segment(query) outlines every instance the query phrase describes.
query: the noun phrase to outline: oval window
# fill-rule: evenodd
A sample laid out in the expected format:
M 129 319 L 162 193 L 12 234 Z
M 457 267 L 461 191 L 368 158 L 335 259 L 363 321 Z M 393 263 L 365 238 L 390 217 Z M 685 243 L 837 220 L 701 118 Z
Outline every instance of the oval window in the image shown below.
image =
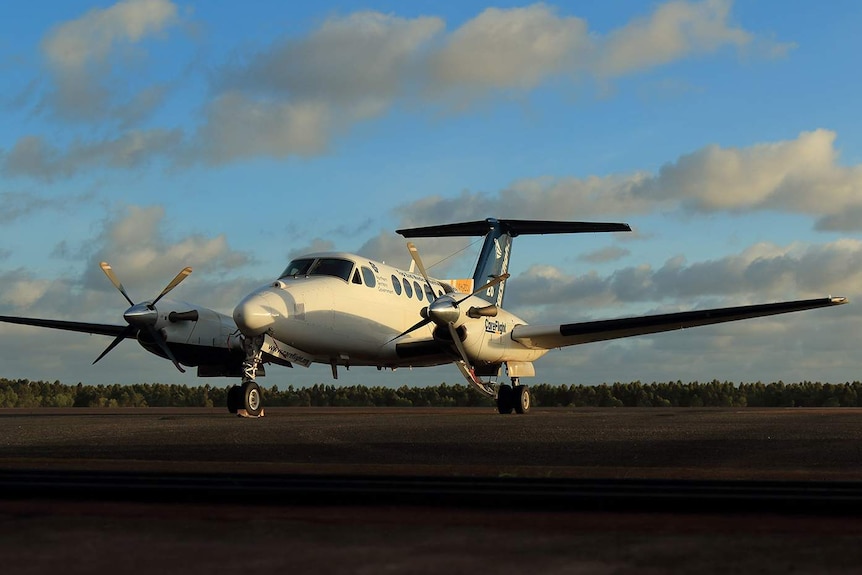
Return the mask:
M 392 274 L 391 278 L 392 282 L 392 286 L 396 294 L 399 295 L 402 293 L 402 288 L 401 283 L 399 280 L 399 278 Z
M 418 300 L 422 301 L 423 299 L 423 293 L 422 288 L 418 282 L 414 281 L 414 283 L 413 283 L 416 296 Z
M 412 288 L 409 281 L 407 279 L 403 279 L 404 291 L 408 298 L 412 298 Z

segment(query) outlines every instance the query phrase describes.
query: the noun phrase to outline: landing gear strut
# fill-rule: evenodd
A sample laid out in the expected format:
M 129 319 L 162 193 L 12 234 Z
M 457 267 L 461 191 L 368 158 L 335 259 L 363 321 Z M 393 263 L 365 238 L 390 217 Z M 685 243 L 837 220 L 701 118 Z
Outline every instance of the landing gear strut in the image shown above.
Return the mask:
M 243 343 L 243 348 L 245 352 L 245 359 L 243 363 L 243 379 L 241 385 L 234 385 L 228 390 L 227 399 L 228 411 L 242 417 L 262 417 L 264 414 L 261 389 L 254 379 L 262 360 L 262 345 L 264 338 L 262 334 L 252 338 L 244 338 Z
M 518 377 L 512 377 L 512 385 L 500 384 L 497 394 L 497 409 L 500 414 L 510 414 L 513 410 L 520 415 L 529 412 L 531 405 L 531 398 L 528 387 L 520 384 Z

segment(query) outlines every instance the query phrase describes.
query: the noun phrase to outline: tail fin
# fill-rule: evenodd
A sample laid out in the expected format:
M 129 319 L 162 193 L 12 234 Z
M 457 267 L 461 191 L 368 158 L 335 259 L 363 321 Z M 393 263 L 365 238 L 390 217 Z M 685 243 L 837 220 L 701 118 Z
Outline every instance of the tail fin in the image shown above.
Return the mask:
M 396 230 L 399 234 L 407 238 L 424 237 L 485 236 L 485 238 L 473 276 L 474 285 L 480 286 L 488 282 L 491 278 L 508 272 L 509 260 L 513 238 L 519 235 L 631 231 L 630 225 L 622 223 L 570 222 L 524 220 L 509 220 L 489 218 L 479 221 Z M 506 280 L 477 296 L 501 307 Z

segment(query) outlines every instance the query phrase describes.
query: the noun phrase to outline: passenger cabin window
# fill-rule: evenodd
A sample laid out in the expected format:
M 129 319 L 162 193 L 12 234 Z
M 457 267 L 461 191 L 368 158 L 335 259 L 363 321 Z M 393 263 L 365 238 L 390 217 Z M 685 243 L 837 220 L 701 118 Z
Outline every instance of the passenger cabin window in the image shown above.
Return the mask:
M 409 281 L 405 278 L 403 281 L 404 291 L 408 298 L 412 298 L 412 288 Z
M 427 301 L 432 302 L 435 298 L 432 290 L 431 287 L 426 284 L 424 287 L 426 295 Z
M 391 277 L 392 282 L 392 286 L 394 290 L 397 295 L 401 295 L 402 291 L 402 288 L 401 283 L 398 278 L 398 277 L 393 274 Z
M 419 284 L 418 282 L 414 281 L 414 287 L 416 296 L 418 300 L 422 301 L 423 299 L 423 295 L 422 288 Z
M 362 275 L 366 286 L 372 288 L 376 286 L 376 279 L 371 269 L 363 266 L 361 269 Z
M 294 277 L 300 275 L 306 275 L 309 269 L 315 260 L 312 258 L 306 258 L 302 259 L 298 259 L 291 261 L 279 278 L 280 279 L 287 277 Z
M 348 282 L 353 268 L 353 262 L 338 258 L 319 258 L 315 264 L 309 270 L 308 275 L 326 275 L 340 278 Z

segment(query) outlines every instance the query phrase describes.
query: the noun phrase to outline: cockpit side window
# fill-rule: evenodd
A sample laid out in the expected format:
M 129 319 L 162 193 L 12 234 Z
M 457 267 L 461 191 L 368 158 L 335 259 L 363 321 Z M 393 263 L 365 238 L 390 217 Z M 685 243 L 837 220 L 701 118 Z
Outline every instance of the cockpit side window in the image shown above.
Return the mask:
M 315 260 L 312 258 L 305 258 L 301 259 L 292 260 L 279 278 L 280 279 L 287 277 L 292 277 L 300 275 L 306 275 L 309 269 Z
M 351 261 L 338 258 L 321 258 L 308 270 L 308 275 L 324 275 L 338 277 L 345 281 L 349 281 L 353 267 L 353 262 Z
M 376 286 L 376 279 L 374 274 L 370 268 L 363 266 L 361 270 L 365 285 L 372 288 Z

